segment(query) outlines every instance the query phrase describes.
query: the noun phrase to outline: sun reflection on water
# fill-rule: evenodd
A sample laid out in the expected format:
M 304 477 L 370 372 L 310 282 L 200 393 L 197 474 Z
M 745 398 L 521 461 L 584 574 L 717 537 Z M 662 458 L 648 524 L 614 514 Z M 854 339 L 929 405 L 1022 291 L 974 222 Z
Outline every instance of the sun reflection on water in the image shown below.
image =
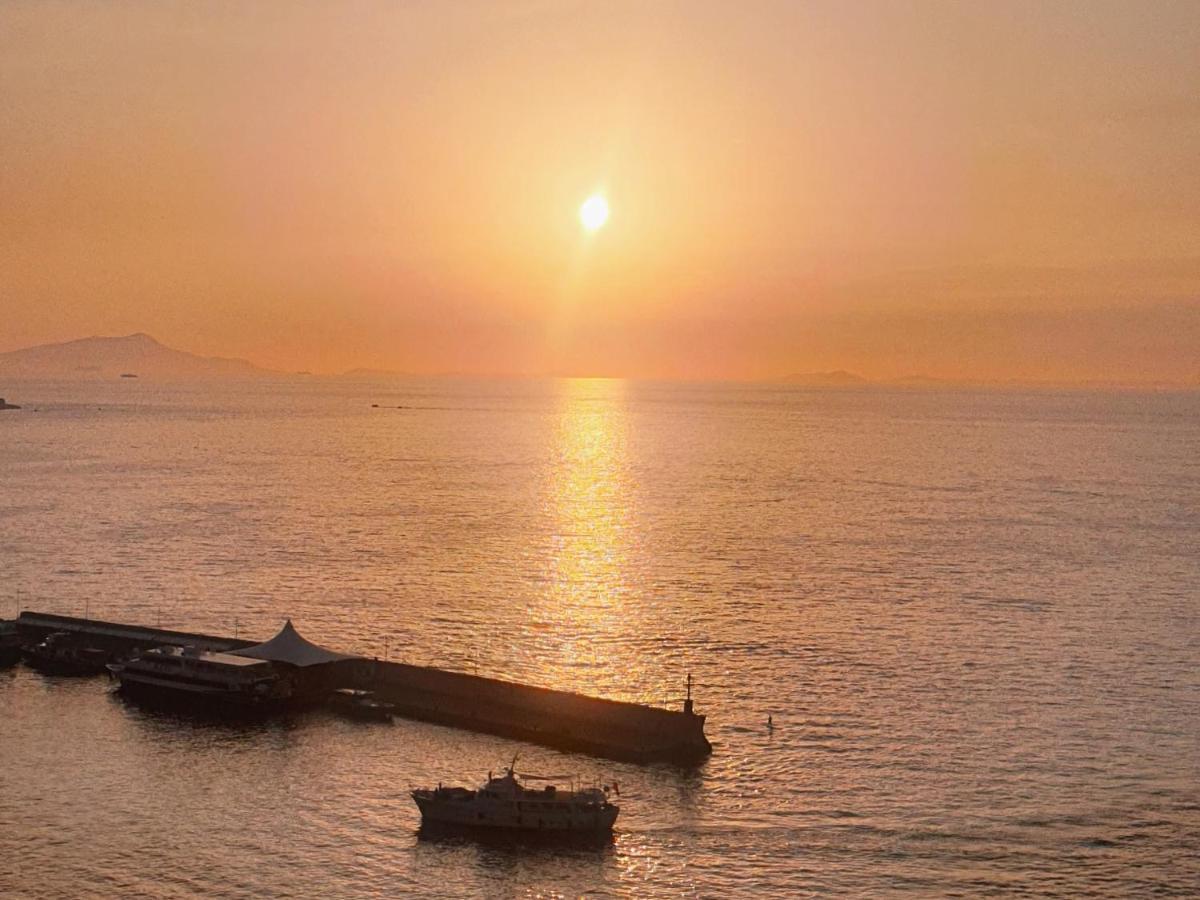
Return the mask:
M 629 472 L 629 425 L 625 381 L 601 379 L 574 379 L 561 382 L 546 499 L 552 546 L 546 563 L 545 586 L 538 617 L 553 624 L 553 671 L 546 673 L 557 687 L 593 692 L 601 668 L 611 665 L 607 650 L 622 618 L 630 590 L 628 566 L 633 498 Z

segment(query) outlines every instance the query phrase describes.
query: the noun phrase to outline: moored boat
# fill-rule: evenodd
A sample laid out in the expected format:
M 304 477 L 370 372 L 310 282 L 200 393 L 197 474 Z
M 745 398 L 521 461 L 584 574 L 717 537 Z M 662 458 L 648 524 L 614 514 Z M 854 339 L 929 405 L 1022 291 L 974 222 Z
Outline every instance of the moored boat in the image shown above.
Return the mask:
M 353 718 L 375 721 L 391 721 L 395 711 L 395 705 L 376 697 L 373 691 L 351 688 L 341 688 L 330 692 L 329 705 L 338 712 Z
M 327 650 L 303 639 L 288 620 L 274 637 L 262 643 L 238 649 L 214 650 L 211 643 L 181 646 L 169 644 L 153 648 L 124 663 L 108 667 L 114 678 L 119 679 L 121 692 L 168 705 L 217 707 L 229 712 L 272 712 L 320 703 L 338 683 L 361 675 L 357 670 L 363 658 Z
M 591 835 L 603 835 L 611 832 L 620 808 L 608 801 L 609 787 L 589 787 L 576 789 L 570 776 L 519 775 L 514 771 L 515 759 L 502 776 L 489 778 L 479 789 L 439 786 L 435 788 L 412 790 L 412 796 L 422 815 L 422 827 L 434 826 L 497 831 Z M 564 790 L 552 782 L 540 788 L 529 788 L 522 781 L 571 782 L 572 788 Z
M 285 705 L 292 695 L 290 682 L 282 677 L 270 661 L 226 653 L 205 651 L 195 647 L 161 646 L 147 651 L 125 662 L 108 666 L 110 673 L 120 682 L 120 690 L 124 693 L 189 704 L 213 704 L 250 709 L 270 710 Z
M 8 621 L 0 621 L 0 669 L 11 667 L 21 660 L 21 652 L 20 635 L 14 622 Z
M 53 632 L 39 643 L 23 647 L 22 652 L 25 661 L 30 667 L 46 674 L 85 676 L 103 674 L 114 656 L 110 651 L 80 643 L 66 632 Z

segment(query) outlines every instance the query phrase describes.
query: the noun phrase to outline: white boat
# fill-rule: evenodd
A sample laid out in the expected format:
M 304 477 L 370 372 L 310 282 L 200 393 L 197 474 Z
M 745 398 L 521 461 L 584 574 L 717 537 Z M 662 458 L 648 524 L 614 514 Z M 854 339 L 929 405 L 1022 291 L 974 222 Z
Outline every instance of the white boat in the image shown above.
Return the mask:
M 412 790 L 412 796 L 422 814 L 422 825 L 463 828 L 567 834 L 600 835 L 611 832 L 620 808 L 608 801 L 609 786 L 576 789 L 570 776 L 517 775 L 511 764 L 502 776 L 489 778 L 480 788 L 444 787 Z M 521 782 L 570 782 L 572 787 L 565 790 L 553 783 L 537 788 L 528 787 Z

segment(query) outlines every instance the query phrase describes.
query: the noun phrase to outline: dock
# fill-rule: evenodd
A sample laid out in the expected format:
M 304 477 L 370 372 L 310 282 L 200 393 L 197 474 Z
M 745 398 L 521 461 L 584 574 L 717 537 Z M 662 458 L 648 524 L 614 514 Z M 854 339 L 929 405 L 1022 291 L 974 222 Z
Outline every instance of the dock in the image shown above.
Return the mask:
M 331 663 L 328 683 L 333 687 L 366 687 L 395 706 L 397 714 L 409 718 L 526 741 L 556 749 L 627 761 L 696 764 L 708 756 L 712 748 L 704 733 L 705 716 L 695 713 L 690 696 L 678 710 L 600 698 L 471 674 L 362 657 Z M 129 654 L 164 645 L 196 647 L 217 652 L 246 649 L 259 643 L 244 639 L 169 630 L 28 611 L 23 611 L 16 620 L 18 630 L 31 641 L 55 632 L 64 632 L 115 653 Z

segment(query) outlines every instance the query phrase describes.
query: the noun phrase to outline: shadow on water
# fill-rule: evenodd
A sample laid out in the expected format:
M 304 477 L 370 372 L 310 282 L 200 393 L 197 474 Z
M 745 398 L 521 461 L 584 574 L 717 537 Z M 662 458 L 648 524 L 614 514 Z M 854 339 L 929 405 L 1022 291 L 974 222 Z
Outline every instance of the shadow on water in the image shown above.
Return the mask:
M 515 877 L 520 872 L 538 872 L 542 877 L 569 884 L 582 876 L 590 880 L 595 878 L 598 872 L 617 866 L 616 839 L 612 833 L 600 835 L 516 833 L 496 831 L 492 829 L 468 829 L 423 825 L 416 832 L 418 855 L 432 854 L 431 862 L 442 867 L 449 859 L 470 860 L 481 870 L 503 879 Z
M 416 860 L 418 869 L 429 867 L 440 871 L 464 865 L 478 872 L 492 886 L 545 883 L 574 887 L 570 894 L 583 894 L 585 886 L 593 889 L 619 874 L 619 855 L 615 850 L 613 837 L 607 834 L 603 841 L 583 841 L 561 837 L 547 838 L 462 832 L 455 834 L 432 832 L 422 828 L 417 833 Z
M 587 833 L 508 831 L 491 828 L 476 828 L 423 823 L 416 832 L 418 841 L 429 845 L 449 848 L 462 847 L 473 847 L 525 857 L 543 854 L 556 855 L 577 853 L 588 857 L 612 853 L 615 841 L 613 833 Z

